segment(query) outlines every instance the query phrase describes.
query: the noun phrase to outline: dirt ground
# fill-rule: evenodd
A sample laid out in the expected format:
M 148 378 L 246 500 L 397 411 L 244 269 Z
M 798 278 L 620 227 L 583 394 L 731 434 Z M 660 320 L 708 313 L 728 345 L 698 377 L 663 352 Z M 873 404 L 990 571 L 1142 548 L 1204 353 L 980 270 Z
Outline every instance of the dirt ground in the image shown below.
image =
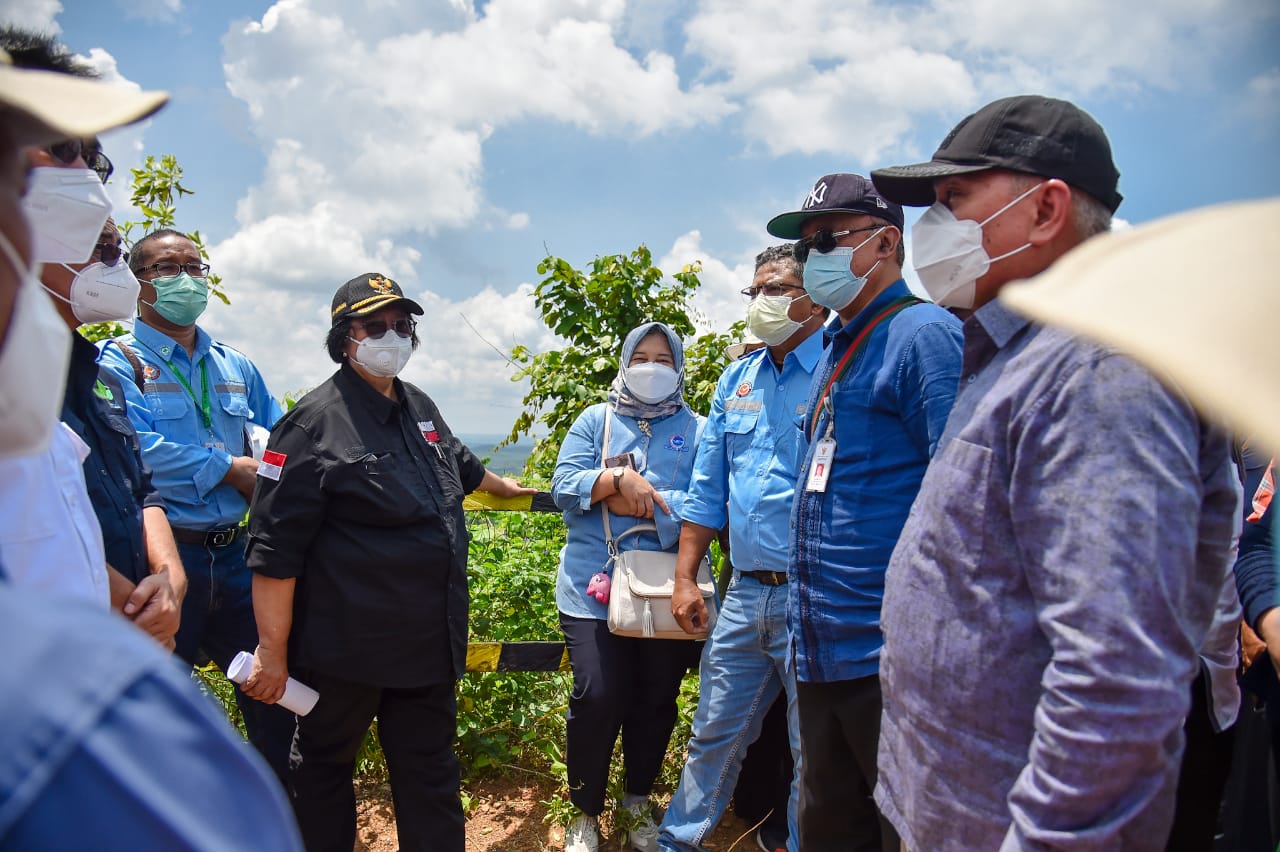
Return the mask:
M 551 799 L 553 789 L 525 780 L 501 777 L 484 780 L 468 789 L 474 801 L 466 823 L 466 852 L 549 852 L 563 849 L 564 828 L 550 825 L 543 821 L 547 808 L 539 802 Z M 355 852 L 395 852 L 398 848 L 394 816 L 389 786 L 384 783 L 366 783 L 357 785 L 358 809 L 358 826 Z M 728 812 L 706 844 L 707 848 L 719 852 L 757 852 L 751 826 Z M 605 842 L 600 849 L 615 852 L 630 849 L 605 832 Z

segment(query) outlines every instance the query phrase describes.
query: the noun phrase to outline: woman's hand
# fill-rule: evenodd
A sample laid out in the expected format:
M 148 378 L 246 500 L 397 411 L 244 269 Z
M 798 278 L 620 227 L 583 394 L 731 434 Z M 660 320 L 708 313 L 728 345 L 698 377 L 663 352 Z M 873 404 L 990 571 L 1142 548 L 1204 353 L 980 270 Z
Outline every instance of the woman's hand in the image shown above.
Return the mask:
M 275 651 L 259 644 L 255 651 L 251 671 L 242 688 L 246 695 L 264 703 L 274 704 L 284 695 L 288 674 L 286 654 L 283 650 Z
M 624 472 L 619 482 L 619 492 L 605 498 L 607 508 L 615 514 L 651 519 L 655 516 L 655 506 L 670 516 L 670 511 L 665 501 L 649 481 L 641 474 L 630 468 L 623 468 Z

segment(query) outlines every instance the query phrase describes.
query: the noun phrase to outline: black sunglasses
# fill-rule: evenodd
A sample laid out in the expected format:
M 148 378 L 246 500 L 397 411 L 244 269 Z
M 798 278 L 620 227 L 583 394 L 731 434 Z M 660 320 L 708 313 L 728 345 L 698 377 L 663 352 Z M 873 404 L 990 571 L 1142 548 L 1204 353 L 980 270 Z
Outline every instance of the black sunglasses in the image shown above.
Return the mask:
M 811 249 L 823 254 L 830 253 L 836 246 L 839 239 L 851 234 L 880 229 L 883 225 L 876 225 L 861 228 L 837 231 L 829 229 L 820 229 L 813 234 L 794 243 L 792 247 L 794 257 L 801 263 L 806 262 Z
M 353 321 L 352 325 L 365 331 L 368 337 L 381 338 L 389 328 L 393 328 L 397 335 L 403 338 L 411 337 L 416 329 L 416 323 L 412 318 L 397 319 L 391 323 L 381 320 L 363 321 L 357 322 Z
M 86 142 L 76 139 L 69 139 L 49 146 L 47 150 L 56 159 L 64 165 L 73 165 L 77 158 L 82 158 L 88 168 L 96 172 L 101 181 L 105 184 L 113 172 L 113 165 L 97 145 L 96 141 Z
M 90 258 L 91 260 L 96 259 L 107 266 L 115 266 L 122 256 L 127 260 L 128 258 L 128 252 L 124 252 L 119 244 L 103 242 L 95 244 L 93 253 Z

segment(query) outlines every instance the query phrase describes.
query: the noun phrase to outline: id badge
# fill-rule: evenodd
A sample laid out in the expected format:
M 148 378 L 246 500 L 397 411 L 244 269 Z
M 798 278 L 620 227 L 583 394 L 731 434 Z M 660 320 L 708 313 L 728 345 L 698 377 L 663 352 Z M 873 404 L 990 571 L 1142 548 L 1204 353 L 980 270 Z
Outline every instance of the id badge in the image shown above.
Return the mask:
M 805 490 L 812 492 L 825 492 L 830 474 L 836 445 L 833 438 L 824 438 L 816 442 Z

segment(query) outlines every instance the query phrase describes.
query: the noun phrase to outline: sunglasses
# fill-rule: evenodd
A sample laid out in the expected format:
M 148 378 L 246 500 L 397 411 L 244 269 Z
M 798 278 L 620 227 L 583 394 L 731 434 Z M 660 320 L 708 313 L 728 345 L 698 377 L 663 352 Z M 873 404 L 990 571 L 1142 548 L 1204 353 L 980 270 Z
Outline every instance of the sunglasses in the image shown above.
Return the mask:
M 837 245 L 837 241 L 846 236 L 860 232 L 876 230 L 883 225 L 875 225 L 861 228 L 837 231 L 833 231 L 829 229 L 820 229 L 810 236 L 795 242 L 792 247 L 793 253 L 797 261 L 804 263 L 812 249 L 822 254 L 830 253 Z
M 368 337 L 380 338 L 392 327 L 397 335 L 403 338 L 411 337 L 416 329 L 416 322 L 409 318 L 395 320 L 391 324 L 383 320 L 375 320 L 357 323 L 353 321 L 352 326 L 363 330 Z
M 114 168 L 111 162 L 100 149 L 96 141 L 84 142 L 77 139 L 69 139 L 52 145 L 47 148 L 48 152 L 57 160 L 64 165 L 73 165 L 78 158 L 83 160 L 86 166 L 96 172 L 101 181 L 105 184 L 113 172 Z
M 128 252 L 123 251 L 120 244 L 103 242 L 95 245 L 90 260 L 96 259 L 106 266 L 115 266 L 122 256 L 127 260 L 128 258 Z

